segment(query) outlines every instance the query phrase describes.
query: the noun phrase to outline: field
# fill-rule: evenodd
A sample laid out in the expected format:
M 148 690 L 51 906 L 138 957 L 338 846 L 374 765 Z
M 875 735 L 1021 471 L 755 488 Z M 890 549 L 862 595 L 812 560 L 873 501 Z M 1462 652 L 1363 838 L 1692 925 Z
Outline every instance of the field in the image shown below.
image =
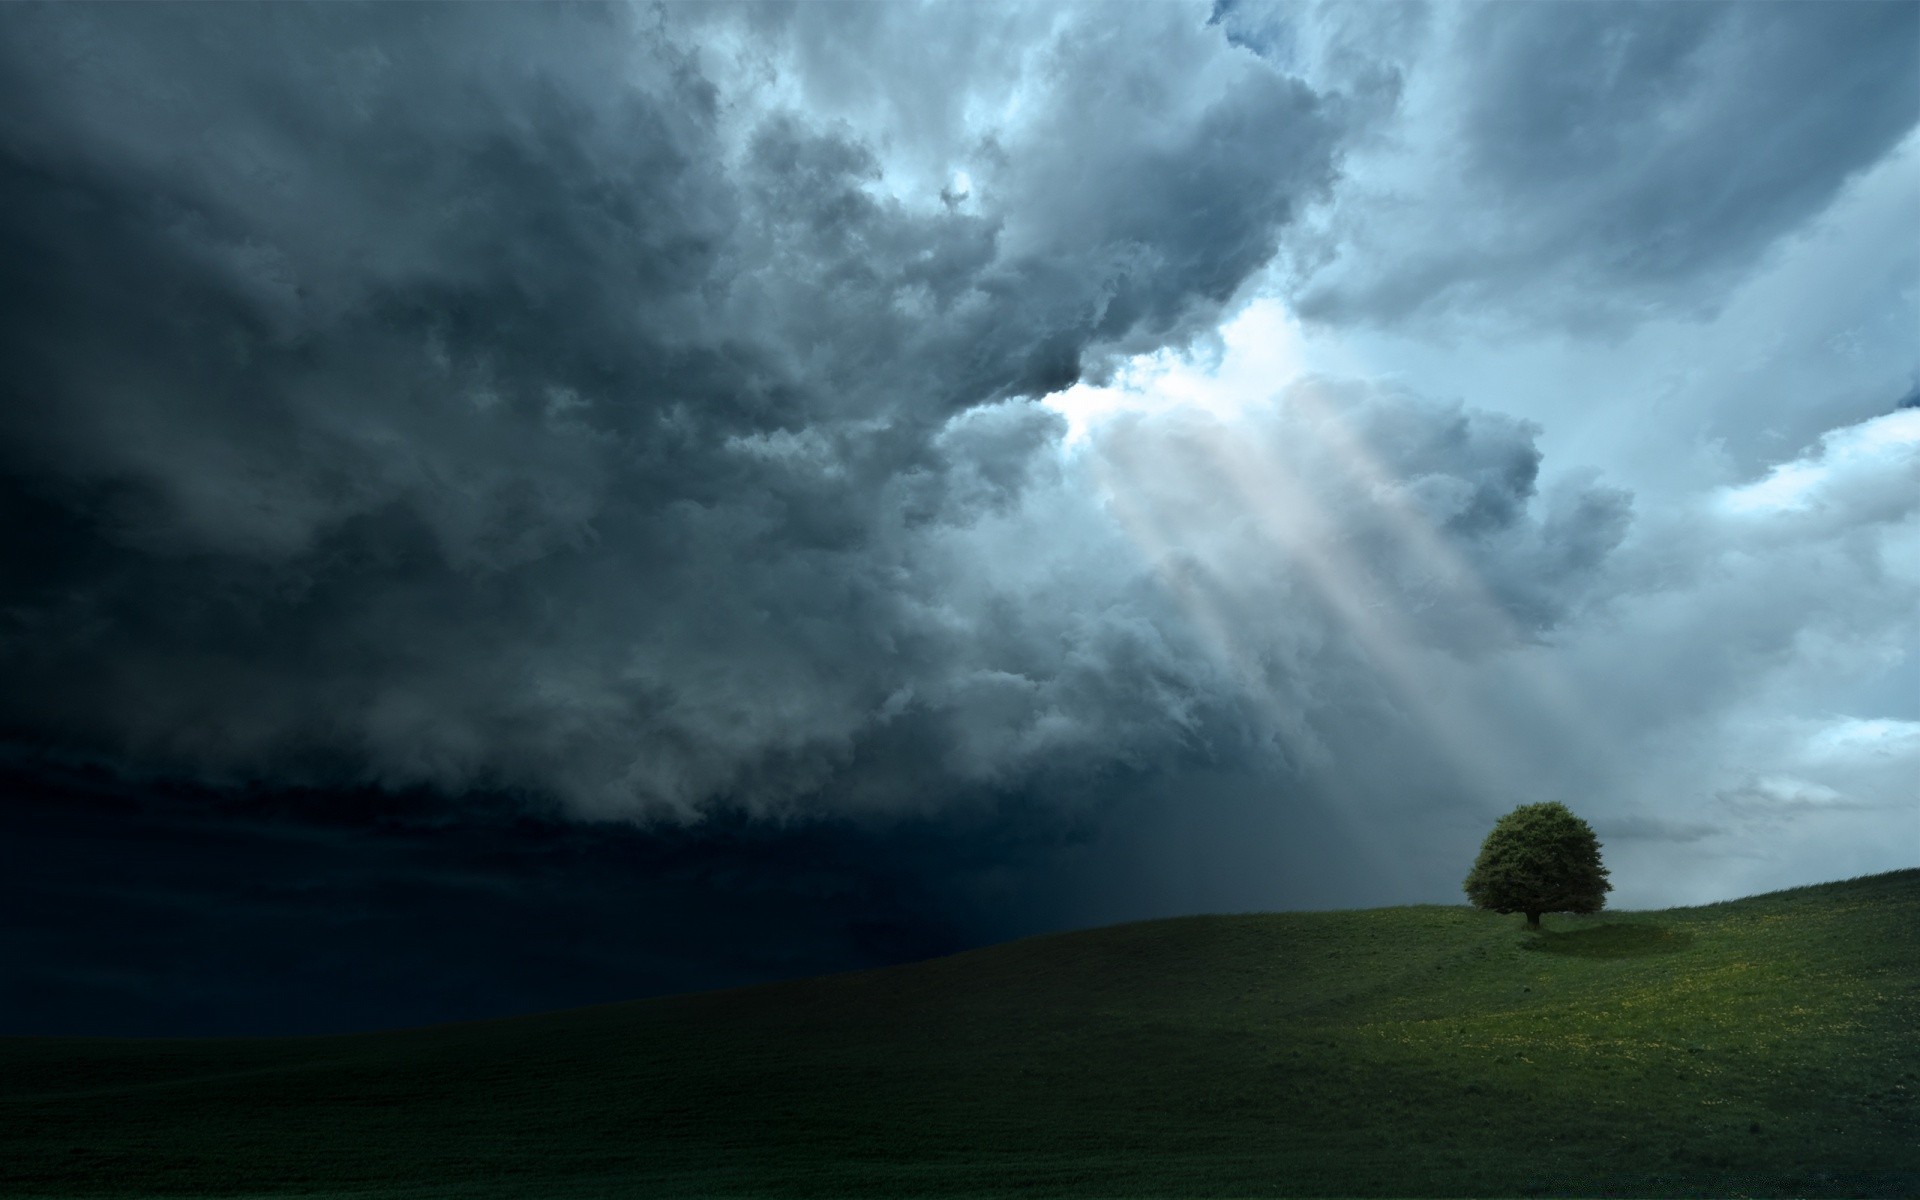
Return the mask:
M 1920 1195 L 1920 869 L 1688 909 L 1546 918 L 1545 931 L 1459 906 L 1184 918 L 1042 937 L 886 970 L 482 1023 L 369 1035 L 283 1040 L 0 1039 L 0 1194 L 11 1196 L 1104 1196 Z

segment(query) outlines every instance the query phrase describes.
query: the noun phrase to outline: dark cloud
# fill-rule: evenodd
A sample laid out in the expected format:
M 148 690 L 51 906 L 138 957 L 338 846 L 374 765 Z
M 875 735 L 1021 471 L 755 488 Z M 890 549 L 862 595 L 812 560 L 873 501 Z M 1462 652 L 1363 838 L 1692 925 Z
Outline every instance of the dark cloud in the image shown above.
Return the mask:
M 1829 205 L 1847 181 L 1880 159 L 1920 121 L 1920 7 L 1898 3 L 1675 4 L 1483 5 L 1462 9 L 1444 51 L 1420 64 L 1428 79 L 1406 117 L 1418 131 L 1416 156 L 1381 164 L 1375 201 L 1336 211 L 1325 252 L 1332 261 L 1311 267 L 1297 293 L 1303 312 L 1326 320 L 1390 322 L 1421 312 L 1499 310 L 1536 319 L 1638 319 L 1657 307 L 1714 308 L 1730 282 L 1752 271 L 1768 248 Z
M 377 787 L 559 799 L 574 816 L 924 813 L 1034 794 L 1065 824 L 1126 779 L 1205 762 L 1299 763 L 1379 709 L 1364 657 L 1337 649 L 1358 588 L 1410 610 L 1408 644 L 1463 654 L 1542 635 L 1576 604 L 1625 509 L 1592 488 L 1536 504 L 1534 432 L 1522 424 L 1359 388 L 1313 420 L 1276 419 L 1248 443 L 1323 515 L 1291 543 L 1241 526 L 1243 556 L 1168 564 L 1102 501 L 1093 473 L 1137 470 L 1153 526 L 1202 546 L 1226 434 L 1169 421 L 1118 429 L 1077 465 L 1059 454 L 1062 418 L 1027 398 L 1129 350 L 1192 337 L 1266 259 L 1300 207 L 1330 186 L 1353 114 L 1170 8 L 1050 23 L 1009 90 L 1030 93 L 1013 116 L 981 128 L 929 99 L 914 126 L 970 172 L 966 195 L 915 194 L 916 160 L 834 110 L 818 11 L 718 10 L 627 18 L 597 10 L 286 10 L 20 11 L 6 79 L 19 95 L 5 170 L 16 272 L 3 337 L 14 362 L 4 485 L 10 539 L 4 716 L 9 736 L 242 789 Z M 1181 591 L 1194 581 L 1246 615 L 1302 606 L 1247 647 L 1195 627 Z M 1331 431 L 1373 447 L 1381 477 L 1331 468 Z M 1332 550 L 1359 572 L 1330 587 L 1296 556 Z M 1409 536 L 1408 516 L 1436 524 L 1446 555 Z M 720 51 L 740 36 L 765 60 L 742 67 Z M 849 39 L 899 35 L 850 14 Z
M 820 75 L 791 45 L 820 46 L 821 21 L 858 40 L 874 13 L 289 7 L 11 10 L 4 18 L 5 357 L 4 499 L 20 554 L 8 582 L 4 720 L 13 730 L 209 776 L 532 789 L 598 812 L 692 809 L 725 795 L 777 804 L 812 793 L 889 743 L 967 765 L 963 778 L 1006 781 L 1018 737 L 995 731 L 1025 704 L 978 611 L 949 616 L 955 564 L 937 565 L 941 534 L 1011 505 L 1060 429 L 1030 405 L 984 420 L 969 410 L 1066 385 L 1095 357 L 1189 336 L 1264 261 L 1299 205 L 1335 177 L 1342 104 L 1233 51 L 1185 9 L 1059 22 L 1028 68 L 1039 103 L 967 135 L 976 181 L 964 203 L 918 204 L 884 137 L 809 104 Z M 1090 761 L 1126 756 L 1096 695 L 1078 693 L 1059 717 Z M 1198 93 L 1163 72 L 1168 53 L 1215 67 Z M 1122 642 L 1085 647 L 1096 675 L 1130 652 Z M 757 66 L 721 52 L 738 35 L 767 57 Z M 1005 642 L 1031 642 L 1016 614 Z

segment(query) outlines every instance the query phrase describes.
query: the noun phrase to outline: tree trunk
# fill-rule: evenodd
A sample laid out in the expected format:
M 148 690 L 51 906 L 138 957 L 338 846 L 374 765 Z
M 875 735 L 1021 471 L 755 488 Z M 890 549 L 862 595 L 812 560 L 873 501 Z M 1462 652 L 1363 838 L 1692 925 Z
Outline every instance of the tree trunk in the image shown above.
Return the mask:
M 1536 930 L 1540 928 L 1541 924 L 1540 920 L 1541 914 L 1535 911 L 1528 911 L 1526 914 L 1529 927 Z

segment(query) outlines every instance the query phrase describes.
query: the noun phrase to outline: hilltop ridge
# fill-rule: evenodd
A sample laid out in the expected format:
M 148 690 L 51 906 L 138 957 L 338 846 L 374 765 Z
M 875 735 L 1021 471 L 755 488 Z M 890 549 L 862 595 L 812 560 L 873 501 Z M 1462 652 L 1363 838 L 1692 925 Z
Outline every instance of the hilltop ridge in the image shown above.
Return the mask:
M 0 1039 L 0 1192 L 44 1196 L 1147 1195 L 1920 1195 L 1920 870 L 1906 870 L 1690 908 L 1549 918 L 1538 936 L 1514 919 L 1448 906 L 1176 918 L 1036 937 L 906 966 L 501 1020 L 367 1035 L 247 1040 Z

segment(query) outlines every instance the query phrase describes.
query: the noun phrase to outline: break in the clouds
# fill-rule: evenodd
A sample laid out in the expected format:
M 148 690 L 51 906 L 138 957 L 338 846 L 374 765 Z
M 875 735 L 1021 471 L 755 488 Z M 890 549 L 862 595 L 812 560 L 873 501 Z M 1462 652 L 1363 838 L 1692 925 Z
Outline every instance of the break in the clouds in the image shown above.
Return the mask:
M 1920 6 L 1862 3 L 1743 5 L 515 6 L 13 7 L 0 14 L 0 659 L 0 719 L 14 745 L 201 784 L 386 788 L 516 795 L 580 819 L 920 819 L 1018 801 L 1078 829 L 1076 856 L 1023 919 L 1028 926 L 1125 912 L 1365 898 L 1274 890 L 1247 845 L 1312 878 L 1307 839 L 1330 838 L 1386 899 L 1448 899 L 1485 823 L 1511 803 L 1557 797 L 1596 817 L 1625 897 L 1659 901 L 1879 867 L 1915 821 L 1916 466 L 1913 212 Z M 1177 868 L 1175 843 L 1230 870 Z M 1673 864 L 1723 862 L 1677 886 Z

